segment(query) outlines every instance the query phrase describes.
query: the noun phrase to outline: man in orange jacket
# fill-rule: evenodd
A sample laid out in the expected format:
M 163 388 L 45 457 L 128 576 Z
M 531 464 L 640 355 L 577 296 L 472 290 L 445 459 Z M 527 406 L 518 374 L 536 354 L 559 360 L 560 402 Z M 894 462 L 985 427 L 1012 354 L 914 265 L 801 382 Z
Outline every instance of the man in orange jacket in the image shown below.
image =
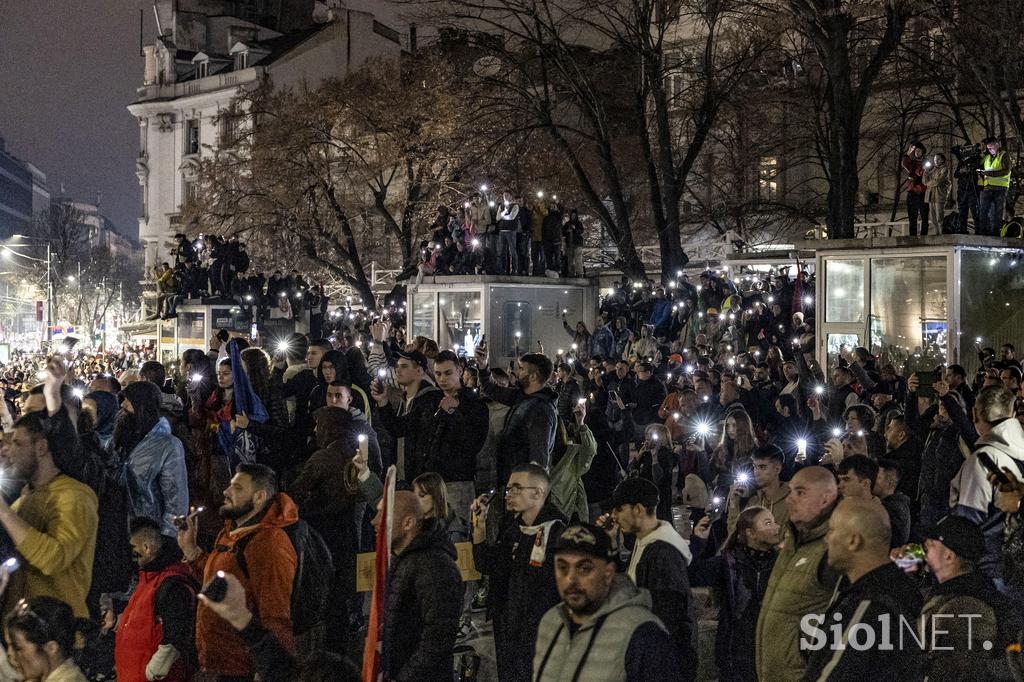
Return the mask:
M 291 617 L 291 597 L 298 560 L 294 546 L 284 529 L 298 521 L 298 508 L 287 494 L 277 492 L 276 475 L 269 467 L 257 464 L 240 464 L 224 495 L 224 503 L 218 512 L 226 521 L 210 553 L 203 552 L 196 544 L 197 525 L 194 514 L 190 515 L 186 529 L 179 531 L 178 540 L 185 557 L 205 586 L 221 571 L 236 576 L 244 588 L 250 608 L 260 621 L 290 653 L 295 654 L 295 642 Z M 204 672 L 215 674 L 219 682 L 232 682 L 253 679 L 254 667 L 245 643 L 234 629 L 204 604 L 200 602 L 196 620 L 196 639 L 200 665 Z M 239 563 L 236 545 L 243 545 L 245 571 Z

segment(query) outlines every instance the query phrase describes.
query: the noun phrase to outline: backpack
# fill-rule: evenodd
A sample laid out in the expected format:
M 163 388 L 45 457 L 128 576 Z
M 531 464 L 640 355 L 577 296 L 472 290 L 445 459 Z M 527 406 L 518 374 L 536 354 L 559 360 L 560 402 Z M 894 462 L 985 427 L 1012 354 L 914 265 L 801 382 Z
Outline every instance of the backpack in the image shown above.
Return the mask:
M 298 559 L 291 597 L 290 613 L 294 633 L 300 636 L 325 622 L 334 571 L 331 553 L 320 534 L 302 519 L 283 528 L 293 545 Z M 251 533 L 239 539 L 235 546 L 236 559 L 242 573 L 249 578 L 245 549 L 255 533 Z

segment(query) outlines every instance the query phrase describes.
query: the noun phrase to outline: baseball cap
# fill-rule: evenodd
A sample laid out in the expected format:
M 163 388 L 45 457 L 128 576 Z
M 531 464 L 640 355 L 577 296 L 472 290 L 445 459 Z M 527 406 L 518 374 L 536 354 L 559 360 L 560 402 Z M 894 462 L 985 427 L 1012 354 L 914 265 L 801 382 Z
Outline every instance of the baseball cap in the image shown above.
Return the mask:
M 426 356 L 420 351 L 412 350 L 414 351 L 400 351 L 397 353 L 398 357 L 409 360 L 420 366 L 425 372 L 428 367 Z
M 984 553 L 984 537 L 978 525 L 963 517 L 954 515 L 947 515 L 934 525 L 924 527 L 921 533 L 924 538 L 937 540 L 941 542 L 948 548 L 962 558 L 971 561 L 977 561 Z
M 559 537 L 553 549 L 555 554 L 563 552 L 586 554 L 605 561 L 613 561 L 614 555 L 611 540 L 604 530 L 595 525 L 587 523 L 568 525 Z
M 656 510 L 659 500 L 659 492 L 655 484 L 647 479 L 639 478 L 626 478 L 617 485 L 612 494 L 601 506 L 608 511 L 624 505 L 642 504 L 650 511 Z

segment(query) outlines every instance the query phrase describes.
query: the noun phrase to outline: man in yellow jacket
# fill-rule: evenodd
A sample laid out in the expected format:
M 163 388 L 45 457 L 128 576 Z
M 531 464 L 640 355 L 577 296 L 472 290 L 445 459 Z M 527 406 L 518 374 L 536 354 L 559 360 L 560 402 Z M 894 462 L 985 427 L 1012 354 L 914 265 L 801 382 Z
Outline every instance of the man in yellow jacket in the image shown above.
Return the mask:
M 8 591 L 5 611 L 9 611 L 23 598 L 50 596 L 68 603 L 77 617 L 87 618 L 86 596 L 91 584 L 98 522 L 98 500 L 92 489 L 62 473 L 55 464 L 47 432 L 47 421 L 53 419 L 69 419 L 67 409 L 62 407 L 59 395 L 64 373 L 50 370 L 45 386 L 46 412 L 29 412 L 14 424 L 12 436 L 0 451 L 0 462 L 7 475 L 27 482 L 18 499 L 10 506 L 0 496 L 0 523 L 9 535 L 22 561 L 22 567 L 12 575 Z M 74 447 L 74 443 L 61 443 L 60 447 Z
M 975 232 L 980 235 L 999 236 L 1003 221 L 1005 202 L 1011 176 L 1011 162 L 1006 153 L 1001 150 L 1000 142 L 994 136 L 982 140 L 986 150 L 982 160 L 982 169 L 978 170 L 984 183 L 979 202 L 980 223 Z

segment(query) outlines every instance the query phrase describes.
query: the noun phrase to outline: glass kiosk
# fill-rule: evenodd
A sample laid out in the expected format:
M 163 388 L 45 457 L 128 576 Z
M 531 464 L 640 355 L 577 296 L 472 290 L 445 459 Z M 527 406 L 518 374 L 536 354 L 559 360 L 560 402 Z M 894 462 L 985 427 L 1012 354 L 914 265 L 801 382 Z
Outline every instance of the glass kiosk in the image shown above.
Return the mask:
M 460 352 L 472 353 L 482 334 L 486 334 L 494 364 L 504 364 L 521 354 L 538 351 L 540 342 L 548 356 L 554 358 L 559 348 L 568 351 L 572 340 L 562 327 L 563 315 L 572 329 L 580 320 L 593 332 L 598 301 L 596 287 L 584 279 L 523 278 L 499 276 L 443 276 L 427 279 L 417 287 L 409 286 L 407 306 L 409 314 L 407 338 L 421 336 L 436 339 L 440 348 L 458 348 Z
M 939 235 L 922 237 L 905 237 L 815 242 L 817 283 L 816 357 L 824 368 L 834 365 L 841 345 L 865 347 L 880 358 L 880 365 L 892 364 L 901 375 L 939 365 L 961 363 L 971 377 L 979 364 L 975 344 L 995 347 L 1024 337 L 1024 265 L 1020 264 L 1022 248 L 1009 248 L 1007 240 L 969 235 Z

